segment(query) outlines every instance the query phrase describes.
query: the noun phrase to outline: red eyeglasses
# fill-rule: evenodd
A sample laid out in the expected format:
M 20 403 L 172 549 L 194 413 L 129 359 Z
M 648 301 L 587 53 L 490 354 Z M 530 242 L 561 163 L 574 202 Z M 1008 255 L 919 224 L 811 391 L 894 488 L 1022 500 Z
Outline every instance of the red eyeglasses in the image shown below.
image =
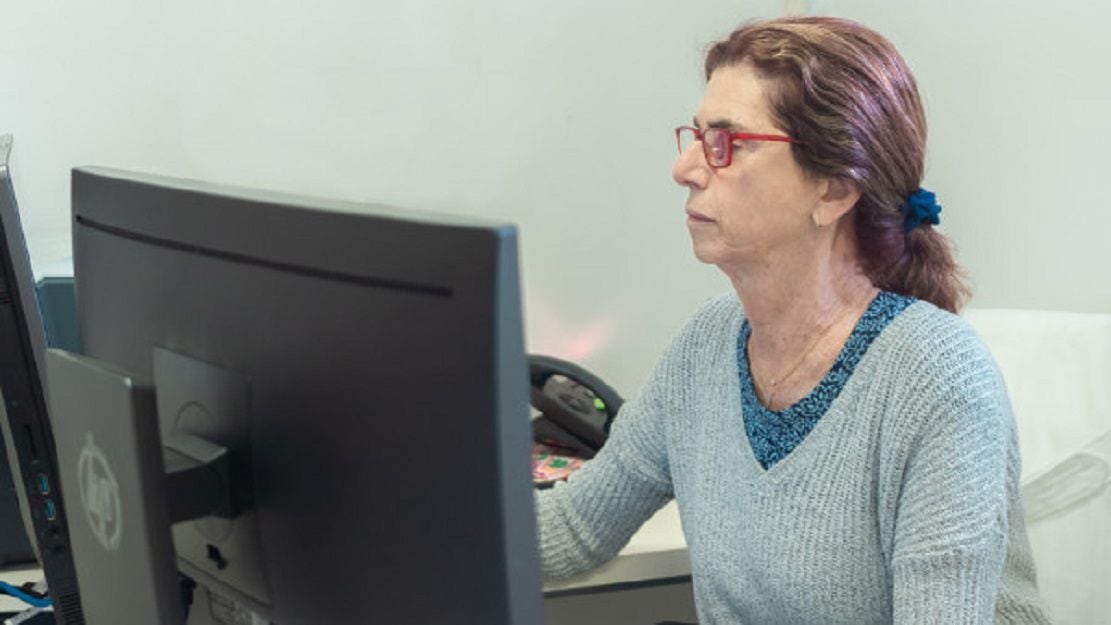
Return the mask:
M 733 141 L 738 140 L 781 142 L 800 144 L 804 143 L 786 135 L 758 134 L 735 132 L 721 128 L 708 128 L 704 130 L 689 126 L 680 126 L 675 129 L 678 149 L 681 156 L 696 141 L 702 142 L 705 159 L 710 166 L 716 168 L 728 167 L 731 163 L 733 151 L 732 147 Z

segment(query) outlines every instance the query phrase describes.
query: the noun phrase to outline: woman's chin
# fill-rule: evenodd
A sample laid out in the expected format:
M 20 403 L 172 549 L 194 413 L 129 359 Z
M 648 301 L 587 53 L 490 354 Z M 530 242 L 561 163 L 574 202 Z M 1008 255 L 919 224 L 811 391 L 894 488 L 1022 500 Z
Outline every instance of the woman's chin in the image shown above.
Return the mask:
M 719 255 L 711 247 L 694 240 L 692 243 L 692 251 L 695 258 L 700 262 L 706 264 L 717 264 Z

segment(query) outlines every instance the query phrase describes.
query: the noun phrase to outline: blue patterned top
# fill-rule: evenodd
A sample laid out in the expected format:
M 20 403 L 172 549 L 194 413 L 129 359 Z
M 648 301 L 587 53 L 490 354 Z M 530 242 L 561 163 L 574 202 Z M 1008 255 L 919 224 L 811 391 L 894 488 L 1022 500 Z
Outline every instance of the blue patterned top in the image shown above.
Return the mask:
M 757 459 L 766 470 L 788 455 L 811 431 L 839 394 L 872 342 L 888 324 L 910 305 L 915 302 L 916 298 L 882 291 L 873 300 L 854 328 L 830 370 L 818 385 L 806 397 L 779 412 L 768 409 L 757 398 L 747 356 L 747 345 L 751 330 L 748 320 L 744 320 L 737 341 L 737 355 L 739 371 L 743 420 L 751 447 Z

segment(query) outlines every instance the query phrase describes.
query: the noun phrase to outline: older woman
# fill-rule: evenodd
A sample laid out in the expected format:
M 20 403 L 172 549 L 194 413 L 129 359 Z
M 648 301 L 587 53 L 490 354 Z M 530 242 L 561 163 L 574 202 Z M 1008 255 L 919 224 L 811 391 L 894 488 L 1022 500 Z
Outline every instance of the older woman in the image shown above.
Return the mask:
M 707 53 L 705 95 L 691 125 L 676 129 L 681 151 L 672 176 L 689 191 L 685 214 L 696 257 L 724 271 L 736 291 L 711 301 L 697 313 L 670 345 L 639 395 L 624 406 L 605 449 L 566 484 L 538 494 L 542 562 L 549 578 L 581 572 L 611 559 L 645 520 L 671 497 L 677 499 L 690 554 L 697 609 L 702 623 L 930 623 L 1047 622 L 1040 608 L 1020 501 L 1018 447 L 1006 390 L 990 355 L 971 329 L 954 314 L 967 294 L 945 236 L 935 229 L 940 209 L 932 194 L 922 189 L 926 124 L 913 76 L 891 43 L 856 22 L 826 18 L 792 18 L 746 24 Z

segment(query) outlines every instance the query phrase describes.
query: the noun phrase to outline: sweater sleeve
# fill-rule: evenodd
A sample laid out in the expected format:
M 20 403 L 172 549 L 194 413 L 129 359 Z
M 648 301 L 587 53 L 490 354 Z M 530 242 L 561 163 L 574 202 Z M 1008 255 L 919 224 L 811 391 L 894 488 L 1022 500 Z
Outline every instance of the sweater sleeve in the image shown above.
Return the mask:
M 536 492 L 537 515 L 542 569 L 546 578 L 566 577 L 594 568 L 613 558 L 646 520 L 672 497 L 672 492 L 662 420 L 663 412 L 659 398 L 660 367 L 656 369 L 642 391 L 623 406 L 613 423 L 610 436 L 602 450 L 564 483 L 559 483 L 550 489 Z
M 969 331 L 959 331 L 937 339 L 929 356 L 917 367 L 908 367 L 907 375 L 919 382 L 909 385 L 911 396 L 905 398 L 908 414 L 913 414 L 921 427 L 907 429 L 910 441 L 896 515 L 892 569 L 894 623 L 993 623 L 1007 545 L 1008 525 L 1013 490 L 1007 482 L 1017 474 L 1017 454 L 1008 453 L 1015 436 L 1010 407 L 1002 380 L 988 352 Z
M 542 572 L 547 579 L 571 576 L 596 567 L 615 557 L 645 521 L 675 495 L 669 449 L 683 435 L 684 393 L 699 378 L 698 367 L 705 366 L 702 349 L 723 333 L 734 335 L 740 326 L 741 310 L 733 292 L 728 292 L 707 302 L 684 326 L 666 349 L 639 393 L 624 405 L 614 421 L 609 439 L 601 451 L 566 482 L 537 493 L 536 502 Z

